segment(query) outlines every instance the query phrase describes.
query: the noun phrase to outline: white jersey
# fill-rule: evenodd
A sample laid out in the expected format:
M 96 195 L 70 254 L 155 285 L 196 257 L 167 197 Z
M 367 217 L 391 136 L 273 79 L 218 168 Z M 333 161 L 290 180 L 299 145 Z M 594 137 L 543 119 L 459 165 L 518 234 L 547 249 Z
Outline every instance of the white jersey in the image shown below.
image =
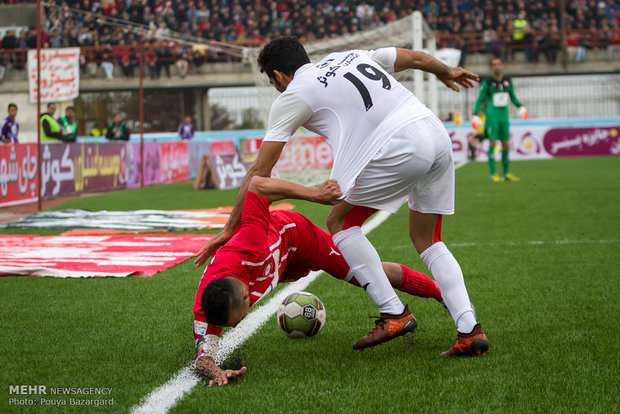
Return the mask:
M 361 171 L 397 130 L 408 124 L 433 114 L 418 99 L 392 76 L 396 54 L 396 48 L 385 48 L 374 51 L 355 50 L 330 54 L 317 63 L 309 63 L 298 69 L 288 87 L 276 100 L 271 108 L 265 141 L 287 142 L 290 137 L 301 126 L 324 137 L 333 150 L 334 162 L 331 177 L 337 180 L 343 193 L 347 195 Z

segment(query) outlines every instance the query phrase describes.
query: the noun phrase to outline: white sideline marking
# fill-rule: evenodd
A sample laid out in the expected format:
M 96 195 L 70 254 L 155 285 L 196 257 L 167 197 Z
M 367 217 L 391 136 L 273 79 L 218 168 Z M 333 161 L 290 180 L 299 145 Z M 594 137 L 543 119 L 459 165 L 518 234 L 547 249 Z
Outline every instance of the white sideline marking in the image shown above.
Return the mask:
M 267 321 L 271 315 L 275 313 L 278 307 L 285 297 L 292 293 L 303 290 L 323 272 L 315 271 L 303 278 L 290 284 L 276 294 L 265 304 L 256 308 L 243 319 L 237 327 L 227 332 L 221 339 L 218 353 L 215 360 L 218 365 L 225 361 L 227 357 Z M 200 378 L 190 366 L 182 369 L 171 379 L 145 397 L 140 405 L 132 409 L 130 413 L 159 414 L 164 414 L 170 409 L 199 382 Z M 375 216 L 362 226 L 363 233 L 367 234 L 376 228 L 388 218 L 390 213 L 379 211 Z

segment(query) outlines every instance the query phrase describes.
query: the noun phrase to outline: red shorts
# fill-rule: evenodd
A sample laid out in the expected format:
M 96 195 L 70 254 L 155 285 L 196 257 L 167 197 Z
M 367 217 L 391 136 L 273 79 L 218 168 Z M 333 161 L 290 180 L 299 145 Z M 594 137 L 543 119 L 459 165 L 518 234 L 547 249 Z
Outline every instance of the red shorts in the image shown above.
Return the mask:
M 284 267 L 278 280 L 286 282 L 294 281 L 308 275 L 310 271 L 322 270 L 339 279 L 343 279 L 349 274 L 349 267 L 334 243 L 331 234 L 317 226 L 304 216 L 296 212 L 284 211 L 273 211 L 271 215 L 269 231 L 280 234 L 282 245 L 287 247 L 288 257 L 282 262 Z M 194 306 L 194 335 L 196 339 L 206 334 L 221 335 L 222 328 L 207 323 L 201 310 L 200 299 L 201 292 L 212 279 L 203 275 Z M 252 288 L 263 293 L 266 287 L 260 283 L 256 283 Z
M 296 250 L 290 252 L 285 268 L 281 275 L 280 280 L 287 281 L 293 281 L 305 276 L 311 271 L 322 270 L 339 279 L 344 279 L 349 272 L 349 267 L 334 243 L 331 235 L 326 231 L 316 225 L 304 216 L 296 212 L 284 211 L 274 211 L 271 219 L 282 224 L 295 223 L 295 227 L 286 231 L 283 235 L 290 246 L 295 246 Z

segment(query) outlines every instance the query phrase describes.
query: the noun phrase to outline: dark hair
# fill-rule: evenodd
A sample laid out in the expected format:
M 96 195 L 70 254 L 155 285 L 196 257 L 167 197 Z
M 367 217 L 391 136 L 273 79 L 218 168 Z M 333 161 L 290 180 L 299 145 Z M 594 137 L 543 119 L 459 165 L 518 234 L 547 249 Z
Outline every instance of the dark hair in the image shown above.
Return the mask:
M 230 317 L 231 310 L 235 307 L 241 304 L 243 299 L 239 288 L 234 281 L 228 278 L 221 278 L 211 281 L 205 288 L 201 297 L 201 303 L 203 312 L 208 323 L 220 326 L 225 326 Z
M 12 103 L 10 103 L 9 102 L 8 107 L 9 112 L 12 106 L 13 107 L 17 109 L 18 108 L 16 104 Z
M 492 65 L 494 60 L 499 60 L 503 65 L 503 60 L 502 58 L 497 56 L 494 56 L 490 59 L 489 64 L 490 65 Z
M 305 64 L 311 62 L 302 44 L 296 37 L 289 36 L 274 39 L 262 48 L 257 59 L 258 65 L 261 71 L 267 74 L 270 78 L 273 77 L 273 71 L 277 70 L 287 75 L 293 75 L 296 70 Z
M 75 112 L 76 111 L 74 106 L 69 106 L 64 110 L 71 110 Z
M 47 105 L 48 110 L 50 107 L 50 106 L 55 105 L 57 104 L 54 102 L 49 102 Z

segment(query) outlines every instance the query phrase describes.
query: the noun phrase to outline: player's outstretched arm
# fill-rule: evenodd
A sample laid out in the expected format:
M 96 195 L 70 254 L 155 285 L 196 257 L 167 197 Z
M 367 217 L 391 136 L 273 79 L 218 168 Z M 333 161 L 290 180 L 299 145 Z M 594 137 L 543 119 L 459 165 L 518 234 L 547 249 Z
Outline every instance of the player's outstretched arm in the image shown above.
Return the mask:
M 251 180 L 248 190 L 272 201 L 276 201 L 288 198 L 295 199 L 300 199 L 323 204 L 331 205 L 336 203 L 341 195 L 340 188 L 336 180 L 331 179 L 324 182 L 318 187 L 308 187 L 280 179 L 255 176 Z
M 242 208 L 249 185 L 254 176 L 270 177 L 272 170 L 279 158 L 285 143 L 277 142 L 263 142 L 261 146 L 256 160 L 249 169 L 239 190 L 236 201 L 230 216 L 223 230 L 208 242 L 202 248 L 198 253 L 194 263 L 198 266 L 204 265 L 216 249 L 228 241 L 236 232 L 240 224 Z
M 230 380 L 233 380 L 242 376 L 246 373 L 247 369 L 245 366 L 238 370 L 223 370 L 216 365 L 213 359 L 207 356 L 201 356 L 196 359 L 196 372 L 200 375 L 210 378 L 209 385 L 210 386 L 214 385 L 223 386 L 228 384 Z
M 479 75 L 461 68 L 450 68 L 432 56 L 423 52 L 400 48 L 396 48 L 397 53 L 393 71 L 397 72 L 408 69 L 419 69 L 433 74 L 448 87 L 453 90 L 458 92 L 460 90 L 459 85 L 465 88 L 470 88 L 474 86 L 474 82 L 480 82 Z

